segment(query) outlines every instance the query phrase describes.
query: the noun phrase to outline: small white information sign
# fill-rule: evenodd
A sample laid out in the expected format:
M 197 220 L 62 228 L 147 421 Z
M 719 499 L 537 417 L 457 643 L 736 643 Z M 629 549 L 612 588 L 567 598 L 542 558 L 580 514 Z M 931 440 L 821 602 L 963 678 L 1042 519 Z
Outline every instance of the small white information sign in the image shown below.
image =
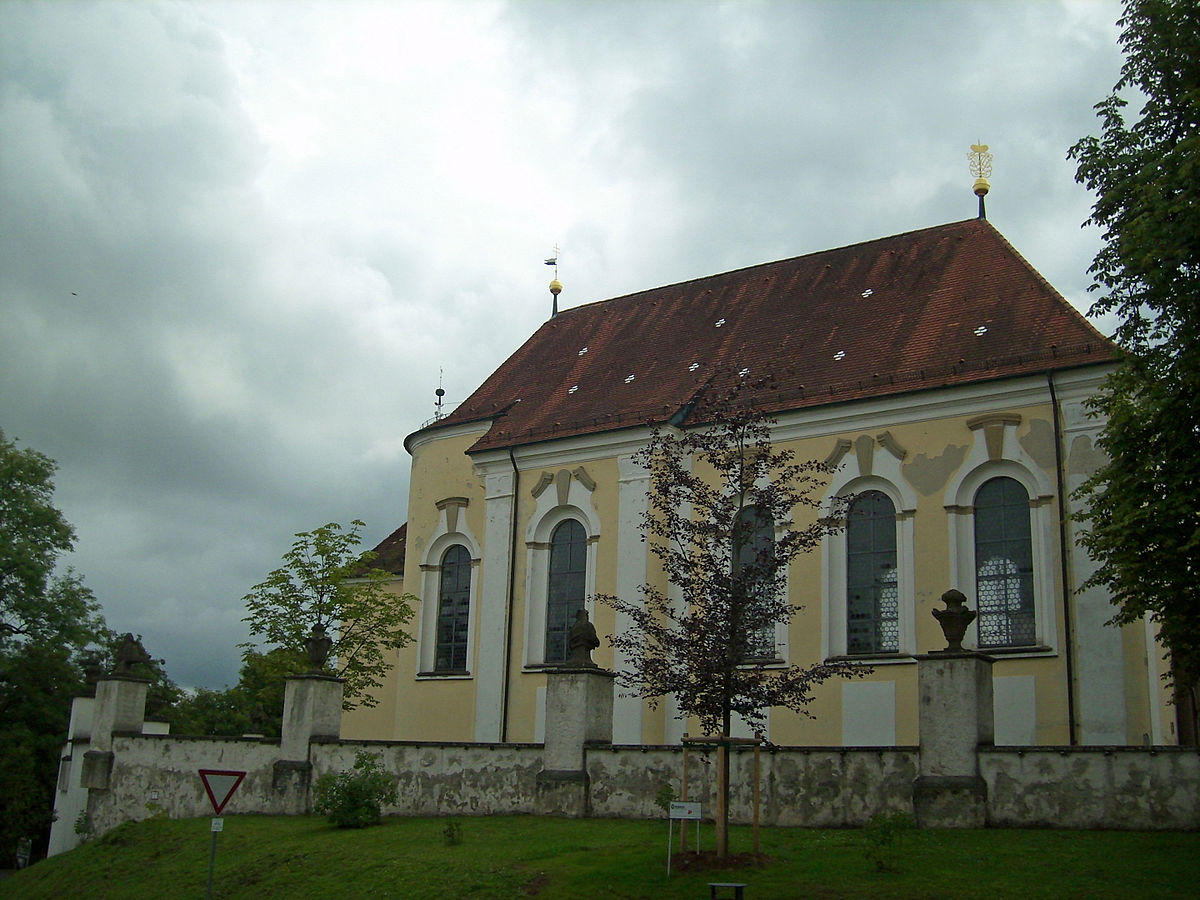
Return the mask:
M 223 818 L 219 817 L 214 817 L 211 821 L 211 831 L 214 833 L 223 832 Z
M 677 801 L 670 803 L 669 814 L 670 819 L 693 820 L 699 820 L 702 818 L 701 809 L 701 802 Z

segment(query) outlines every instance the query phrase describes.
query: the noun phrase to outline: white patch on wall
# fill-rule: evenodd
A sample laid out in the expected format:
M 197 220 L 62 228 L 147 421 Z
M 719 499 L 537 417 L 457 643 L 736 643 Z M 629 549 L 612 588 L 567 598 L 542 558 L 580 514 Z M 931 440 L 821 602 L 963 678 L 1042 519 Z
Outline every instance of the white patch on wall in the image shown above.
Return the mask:
M 896 742 L 895 682 L 856 682 L 842 684 L 842 746 L 894 746 Z
M 545 739 L 546 709 L 546 686 L 536 688 L 535 705 L 535 713 L 534 732 L 533 743 L 544 743 Z
M 993 705 L 995 732 L 994 741 L 996 745 L 1036 745 L 1036 728 L 1037 724 L 1035 676 L 1007 676 L 993 678 Z
M 745 718 L 735 712 L 732 716 L 731 723 L 731 737 L 742 739 L 749 739 L 754 737 L 754 730 Z M 769 739 L 770 735 L 770 708 L 763 709 L 764 721 L 764 726 L 763 730 L 764 736 Z

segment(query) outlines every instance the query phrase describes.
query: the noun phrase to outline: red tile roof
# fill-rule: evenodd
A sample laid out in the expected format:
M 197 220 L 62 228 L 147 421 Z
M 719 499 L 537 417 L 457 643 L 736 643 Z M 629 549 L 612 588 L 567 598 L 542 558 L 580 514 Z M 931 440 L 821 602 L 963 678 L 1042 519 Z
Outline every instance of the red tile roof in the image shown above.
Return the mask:
M 404 569 L 407 522 L 381 541 L 373 550 L 378 556 L 370 566 L 396 575 L 403 576 Z
M 474 452 L 669 420 L 717 369 L 746 369 L 758 376 L 771 375 L 778 387 L 762 405 L 776 412 L 1111 361 L 1113 347 L 984 220 L 973 219 L 693 280 L 565 310 L 545 323 L 463 403 L 430 429 L 496 417 L 489 431 L 471 448 Z

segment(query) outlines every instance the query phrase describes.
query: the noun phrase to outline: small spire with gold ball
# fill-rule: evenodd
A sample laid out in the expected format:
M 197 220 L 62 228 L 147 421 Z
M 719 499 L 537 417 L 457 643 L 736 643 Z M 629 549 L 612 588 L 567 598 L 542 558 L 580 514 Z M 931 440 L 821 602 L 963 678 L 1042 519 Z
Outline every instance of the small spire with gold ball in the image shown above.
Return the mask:
M 553 298 L 552 309 L 552 318 L 557 316 L 558 312 L 557 303 L 557 299 L 563 288 L 562 284 L 558 279 L 558 267 L 559 247 L 556 245 L 554 249 L 554 255 L 544 261 L 546 265 L 553 266 L 555 270 L 554 277 L 548 286 Z

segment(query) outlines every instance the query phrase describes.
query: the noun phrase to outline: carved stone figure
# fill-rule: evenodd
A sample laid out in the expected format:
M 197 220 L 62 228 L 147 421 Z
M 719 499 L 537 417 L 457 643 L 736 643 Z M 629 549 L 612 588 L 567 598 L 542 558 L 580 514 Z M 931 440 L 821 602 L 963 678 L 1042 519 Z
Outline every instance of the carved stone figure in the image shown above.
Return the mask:
M 332 644 L 332 640 L 326 633 L 324 624 L 318 623 L 313 626 L 312 632 L 305 642 L 305 647 L 313 672 L 322 672 L 328 658 Z
M 132 633 L 127 633 L 123 637 L 115 655 L 114 664 L 111 674 L 122 676 L 134 676 L 133 666 L 140 663 L 150 665 L 155 663 L 144 648 L 139 637 L 135 637 Z
M 591 659 L 591 651 L 600 646 L 600 641 L 593 625 L 588 619 L 586 610 L 581 609 L 576 612 L 576 620 L 570 630 L 568 637 L 568 656 L 566 665 L 570 667 L 597 667 L 596 663 Z

